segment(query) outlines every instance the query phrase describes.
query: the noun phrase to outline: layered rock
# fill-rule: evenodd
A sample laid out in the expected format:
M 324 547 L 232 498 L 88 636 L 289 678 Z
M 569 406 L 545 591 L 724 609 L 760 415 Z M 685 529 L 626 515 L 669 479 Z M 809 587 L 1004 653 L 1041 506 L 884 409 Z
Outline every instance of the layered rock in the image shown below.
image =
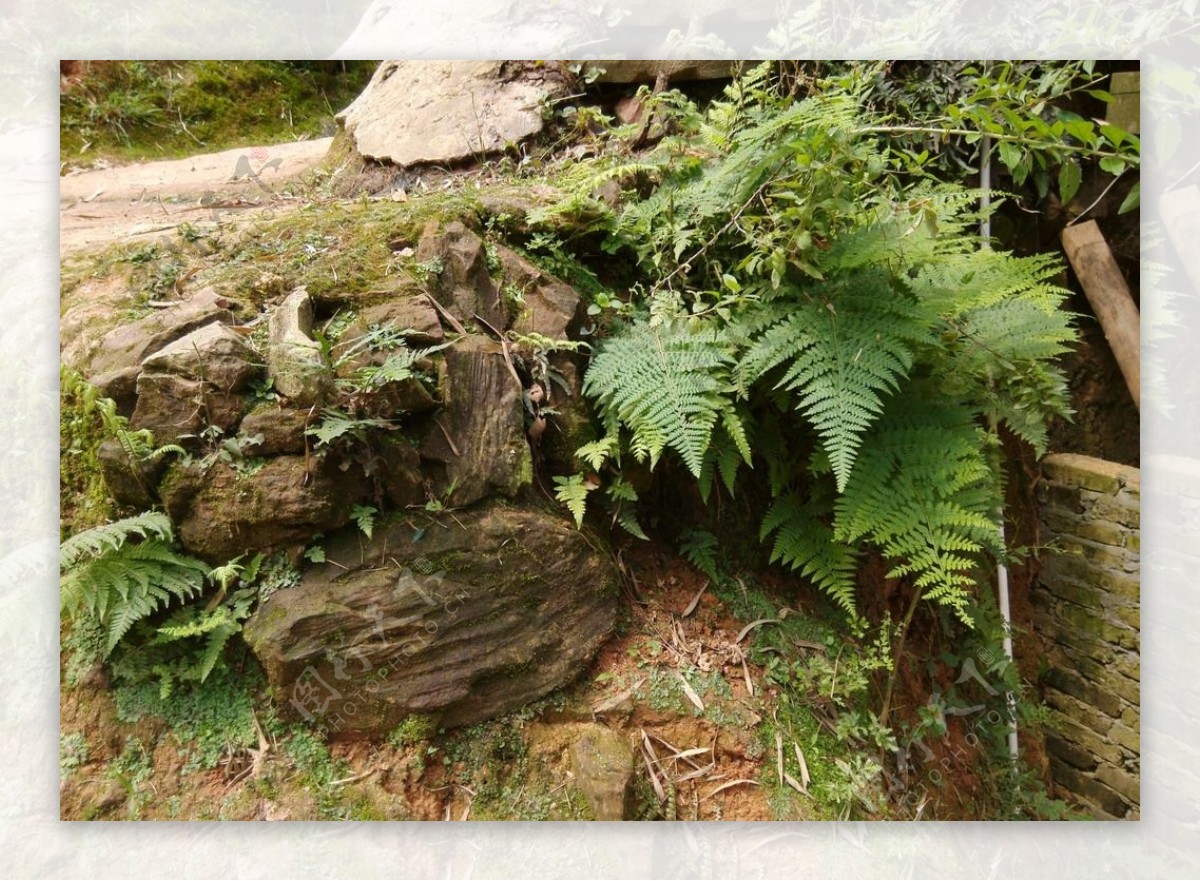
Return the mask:
M 407 522 L 378 531 L 369 543 L 357 532 L 346 532 L 325 547 L 329 562 L 306 572 L 299 586 L 275 592 L 248 621 L 245 632 L 287 714 L 312 721 L 317 719 L 334 731 L 382 735 L 413 712 L 435 716 L 445 726 L 467 725 L 503 714 L 563 686 L 579 675 L 614 628 L 617 601 L 616 576 L 611 562 L 563 519 L 546 513 L 492 505 L 466 511 L 415 530 Z
M 441 410 L 428 430 L 421 451 L 421 457 L 438 471 L 436 483 L 450 493 L 447 501 L 457 506 L 468 505 L 494 495 L 511 497 L 532 480 L 532 459 L 524 427 L 522 388 L 509 370 L 501 344 L 480 336 L 472 336 L 463 339 L 445 352 L 445 396 Z

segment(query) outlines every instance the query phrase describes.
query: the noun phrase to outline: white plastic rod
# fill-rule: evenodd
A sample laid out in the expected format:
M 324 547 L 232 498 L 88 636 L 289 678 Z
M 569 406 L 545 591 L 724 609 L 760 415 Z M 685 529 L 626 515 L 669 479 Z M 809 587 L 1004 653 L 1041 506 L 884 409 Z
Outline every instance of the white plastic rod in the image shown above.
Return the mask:
M 991 249 L 990 196 L 992 139 L 985 134 L 980 141 L 981 158 L 980 165 L 981 210 L 984 215 L 981 220 L 980 231 L 983 248 Z M 997 565 L 998 604 L 1004 627 L 1003 648 L 1006 657 L 1010 664 L 1015 666 L 1012 637 L 1012 624 L 1008 572 L 1005 562 L 1000 561 Z M 1011 760 L 1016 764 L 1019 754 L 1015 693 L 1008 691 L 1006 697 L 1009 718 L 1008 745 Z M 998 515 L 998 524 L 1003 547 L 1007 548 L 1002 499 Z

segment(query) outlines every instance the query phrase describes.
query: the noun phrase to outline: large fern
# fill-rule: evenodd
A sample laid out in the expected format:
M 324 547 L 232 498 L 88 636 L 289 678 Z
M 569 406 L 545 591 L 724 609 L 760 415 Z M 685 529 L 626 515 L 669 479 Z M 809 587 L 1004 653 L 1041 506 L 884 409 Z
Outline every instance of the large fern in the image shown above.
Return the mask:
M 141 627 L 145 633 L 134 645 L 125 645 L 114 659 L 112 666 L 114 676 L 131 683 L 158 680 L 160 699 L 166 700 L 180 683 L 203 683 L 221 663 L 227 644 L 241 630 L 255 603 L 257 592 L 254 587 L 244 587 L 235 591 L 223 602 L 210 609 L 194 603 L 176 610 L 157 628 Z
M 718 328 L 702 323 L 693 324 L 680 319 L 658 323 L 640 322 L 607 342 L 594 359 L 585 377 L 585 392 L 595 400 L 607 425 L 624 424 L 634 435 L 633 453 L 648 458 L 653 467 L 667 447 L 676 451 L 694 476 L 699 477 L 715 426 L 721 421 L 734 439 L 745 439 L 744 427 L 733 403 L 734 386 L 730 372 L 734 362 L 733 348 Z M 749 461 L 749 447 L 743 446 L 743 456 Z
M 1068 414 L 1065 380 L 1055 361 L 1075 339 L 1063 291 L 1052 283 L 1059 264 L 1050 257 L 1021 258 L 980 246 L 975 190 L 896 177 L 914 158 L 896 156 L 870 132 L 882 130 L 852 90 L 835 90 L 796 103 L 769 97 L 762 67 L 712 106 L 704 126 L 647 158 L 665 164 L 657 191 L 622 211 L 612 238 L 634 250 L 652 281 L 649 311 L 597 346 L 583 387 L 598 406 L 607 434 L 582 456 L 596 469 L 627 448 L 655 465 L 667 449 L 681 457 L 707 499 L 718 475 L 731 494 L 739 464 L 763 462 L 772 501 L 760 530 L 775 559 L 801 573 L 854 615 L 857 558 L 869 546 L 888 560 L 890 576 L 907 578 L 920 596 L 953 609 L 963 620 L 985 556 L 1004 554 L 995 520 L 1000 506 L 1000 476 L 990 455 L 1000 423 L 1042 451 L 1050 417 Z M 572 499 L 579 514 L 586 498 Z
M 846 488 L 863 434 L 882 412 L 884 395 L 895 391 L 913 363 L 912 347 L 928 336 L 927 323 L 909 301 L 892 290 L 891 274 L 879 269 L 851 273 L 814 291 L 795 290 L 775 312 L 783 317 L 760 332 L 751 331 L 749 347 L 739 361 L 737 371 L 738 387 L 744 391 L 780 365 L 784 370 L 774 385 L 793 393 L 794 407 L 803 413 L 822 440 L 836 476 L 839 490 Z
M 161 513 L 149 512 L 82 532 L 64 542 L 60 549 L 60 600 L 63 611 L 72 617 L 88 615 L 100 623 L 104 631 L 103 656 L 107 657 L 135 623 L 163 608 L 173 599 L 185 600 L 199 594 L 205 585 L 208 567 L 200 561 L 176 552 L 171 545 L 173 537 L 169 521 Z
M 895 400 L 890 411 L 868 436 L 852 480 L 834 504 L 833 538 L 849 547 L 866 540 L 879 547 L 892 566 L 889 577 L 911 576 L 916 589 L 928 599 L 951 607 L 969 624 L 966 609 L 981 551 L 1003 552 L 996 521 L 996 483 L 986 454 L 987 440 L 970 409 L 937 403 L 929 397 L 911 395 Z

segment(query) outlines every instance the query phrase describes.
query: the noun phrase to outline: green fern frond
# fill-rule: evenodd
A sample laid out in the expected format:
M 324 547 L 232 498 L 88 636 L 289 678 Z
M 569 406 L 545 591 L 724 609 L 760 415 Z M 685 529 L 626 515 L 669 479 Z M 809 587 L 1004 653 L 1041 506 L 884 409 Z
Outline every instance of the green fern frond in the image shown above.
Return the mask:
M 84 614 L 93 617 L 103 628 L 105 635 L 104 657 L 108 655 L 136 622 L 162 608 L 174 598 L 183 600 L 197 595 L 205 585 L 208 567 L 202 562 L 178 553 L 171 548 L 172 531 L 165 515 L 149 512 L 144 514 L 94 528 L 71 538 L 61 546 L 60 598 L 62 609 L 74 619 Z
M 826 507 L 812 499 L 805 501 L 794 491 L 777 498 L 765 517 L 760 530 L 760 539 L 765 541 L 774 535 L 770 559 L 797 571 L 826 593 L 851 617 L 856 616 L 855 579 L 857 555 L 853 547 L 836 539 L 832 529 L 821 520 L 819 514 Z
M 616 458 L 619 451 L 619 442 L 615 433 L 601 438 L 599 440 L 582 445 L 575 450 L 574 456 L 584 461 L 595 471 L 599 471 L 607 460 Z
M 575 474 L 567 477 L 555 476 L 554 481 L 557 486 L 555 495 L 557 500 L 566 506 L 573 516 L 578 529 L 581 525 L 586 512 L 587 497 L 597 486 L 586 481 L 583 475 Z
M 720 582 L 720 570 L 718 561 L 719 543 L 716 537 L 709 531 L 702 529 L 690 529 L 681 536 L 680 552 L 690 563 L 707 576 L 714 584 Z
M 595 400 L 604 416 L 626 426 L 633 435 L 632 452 L 647 454 L 652 468 L 667 447 L 678 453 L 692 474 L 699 477 L 715 424 L 733 413 L 732 386 L 727 375 L 733 360 L 732 348 L 717 328 L 675 320 L 653 325 L 640 322 L 605 343 L 597 352 L 584 380 L 584 391 Z
M 165 513 L 149 511 L 108 524 L 101 525 L 77 534 L 63 542 L 60 547 L 60 570 L 68 570 L 87 558 L 120 548 L 133 536 L 145 538 L 157 538 L 167 542 L 174 540 L 170 521 Z
M 744 389 L 761 380 L 765 373 L 779 365 L 786 367 L 775 387 L 793 392 L 796 410 L 801 411 L 820 437 L 833 467 L 839 490 L 845 490 L 864 433 L 882 413 L 885 395 L 896 391 L 913 363 L 912 349 L 929 334 L 918 312 L 892 291 L 888 275 L 878 271 L 853 274 L 844 285 L 829 286 L 825 300 L 796 295 L 789 299 L 789 314 L 756 337 L 738 364 L 738 385 Z
M 924 398 L 903 400 L 871 431 L 850 484 L 835 504 L 834 539 L 851 546 L 866 539 L 880 548 L 892 565 L 889 576 L 915 575 L 914 583 L 928 600 L 950 606 L 969 625 L 967 605 L 982 551 L 1002 552 L 999 531 L 993 518 L 997 502 L 994 477 L 984 452 L 987 442 L 968 409 L 945 405 L 940 407 Z

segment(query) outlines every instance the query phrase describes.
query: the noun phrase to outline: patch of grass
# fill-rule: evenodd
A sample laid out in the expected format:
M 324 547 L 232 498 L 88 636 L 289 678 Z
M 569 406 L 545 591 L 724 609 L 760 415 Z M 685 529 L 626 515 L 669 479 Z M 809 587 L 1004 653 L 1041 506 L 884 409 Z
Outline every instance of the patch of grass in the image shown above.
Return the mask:
M 203 683 L 177 688 L 166 701 L 161 698 L 157 682 L 118 685 L 114 690 L 118 719 L 123 722 L 136 722 L 147 714 L 163 717 L 189 756 L 184 770 L 188 772 L 216 767 L 222 758 L 243 749 L 257 745 L 258 739 L 254 724 L 256 697 L 263 684 L 262 673 L 248 656 L 248 650 L 238 645 L 244 653 L 242 658 L 247 664 L 244 672 L 235 672 L 237 665 L 215 670 Z
M 213 270 L 205 279 L 211 283 L 225 282 L 242 291 L 252 291 L 255 280 L 265 273 L 273 273 L 285 278 L 289 289 L 304 284 L 315 299 L 336 304 L 366 304 L 394 297 L 399 288 L 421 289 L 421 267 L 410 257 L 401 257 L 397 252 L 416 244 L 428 220 L 470 219 L 480 211 L 476 198 L 466 191 L 429 194 L 404 203 L 365 199 L 314 204 L 272 219 L 261 219 L 240 233 L 235 240 L 222 243 L 221 252 L 211 263 Z
M 192 61 L 91 61 L 80 83 L 62 92 L 60 99 L 61 156 L 64 163 L 85 162 L 98 158 L 121 162 L 152 160 L 333 134 L 333 116 L 357 96 L 373 73 L 376 62 Z
M 293 726 L 289 737 L 282 744 L 282 752 L 291 759 L 302 784 L 313 793 L 317 801 L 318 818 L 324 820 L 365 819 L 384 819 L 375 815 L 366 796 L 360 792 L 342 787 L 339 782 L 351 775 L 350 765 L 346 760 L 333 757 L 326 744 L 317 733 L 301 726 Z

